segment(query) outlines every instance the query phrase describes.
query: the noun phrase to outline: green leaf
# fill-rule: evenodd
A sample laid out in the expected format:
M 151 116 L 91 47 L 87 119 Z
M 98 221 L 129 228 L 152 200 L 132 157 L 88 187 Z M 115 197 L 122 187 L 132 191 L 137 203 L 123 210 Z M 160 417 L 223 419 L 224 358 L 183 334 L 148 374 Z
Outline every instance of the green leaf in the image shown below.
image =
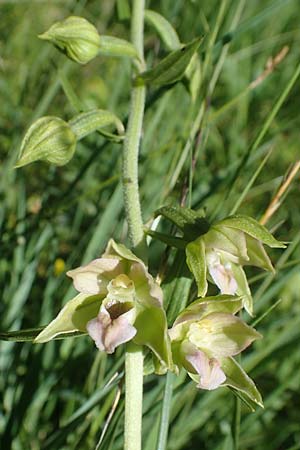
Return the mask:
M 192 284 L 191 274 L 186 264 L 185 257 L 185 253 L 181 250 L 177 250 L 172 265 L 168 269 L 166 277 L 163 282 L 162 286 L 163 292 L 164 306 L 167 312 L 168 324 L 171 326 L 180 312 L 184 309 L 188 301 L 190 289 Z
M 185 249 L 187 243 L 184 239 L 177 237 L 172 236 L 162 233 L 148 229 L 147 230 L 146 228 L 145 233 L 153 238 L 162 242 L 169 246 L 174 247 L 180 249 Z
M 284 248 L 287 246 L 282 242 L 276 240 L 270 232 L 262 225 L 254 219 L 250 217 L 241 215 L 235 215 L 227 218 L 217 223 L 217 225 L 221 225 L 240 230 L 267 245 L 270 247 L 279 248 Z
M 89 134 L 97 130 L 110 125 L 115 125 L 119 134 L 124 134 L 124 127 L 122 123 L 118 117 L 114 114 L 109 111 L 105 110 L 96 109 L 91 111 L 85 112 L 78 115 L 69 121 L 69 125 L 79 141 L 81 139 Z
M 202 79 L 201 68 L 200 58 L 198 54 L 196 53 L 195 53 L 192 58 L 185 72 L 185 76 L 187 80 L 188 88 L 189 91 L 191 96 L 192 102 L 195 102 L 198 96 L 201 84 Z
M 161 86 L 174 83 L 182 78 L 189 63 L 193 55 L 198 49 L 203 38 L 198 38 L 185 45 L 181 48 L 172 52 L 167 56 L 153 68 L 138 75 L 135 81 L 136 85 L 148 83 L 157 86 Z
M 130 9 L 128 0 L 117 0 L 117 7 L 118 19 L 121 21 L 126 20 L 130 18 Z
M 186 248 L 186 261 L 188 266 L 190 270 L 193 274 L 195 278 L 198 290 L 198 294 L 200 297 L 204 297 L 207 291 L 208 286 L 206 278 L 206 274 L 207 268 L 206 269 L 205 250 L 205 246 L 203 238 L 199 238 L 194 241 L 189 243 Z
M 221 366 L 226 376 L 226 380 L 224 385 L 230 387 L 236 391 L 243 400 L 245 398 L 246 403 L 251 407 L 252 402 L 257 405 L 263 408 L 263 404 L 261 396 L 253 381 L 251 379 L 237 362 L 232 358 L 223 358 L 221 362 Z
M 170 22 L 157 12 L 150 10 L 145 10 L 145 21 L 155 29 L 169 51 L 175 50 L 181 47 L 181 44 L 178 35 L 176 31 L 170 23 Z
M 99 311 L 102 299 L 99 295 L 93 296 L 83 294 L 79 294 L 67 303 L 59 313 L 55 319 L 38 334 L 34 341 L 37 343 L 43 343 L 53 339 L 59 335 L 67 333 L 73 333 L 79 331 L 86 332 L 86 325 L 88 321 L 96 317 Z
M 177 206 L 166 206 L 161 208 L 156 211 L 156 216 L 161 215 L 178 227 L 183 233 L 184 237 L 188 242 L 192 241 L 196 239 L 203 234 L 207 233 L 209 229 L 209 224 L 205 218 L 203 210 L 198 211 L 198 212 L 188 208 L 184 208 Z
M 127 57 L 139 59 L 138 53 L 133 45 L 129 41 L 112 36 L 101 35 L 100 42 L 99 54 L 104 56 L 121 57 Z
M 0 340 L 18 342 L 30 342 L 34 341 L 37 336 L 46 328 L 44 327 L 38 327 L 36 328 L 26 329 L 22 330 L 6 332 L 1 332 L 0 335 Z M 84 335 L 87 333 L 76 331 L 72 332 L 60 334 L 56 335 L 54 339 L 63 339 L 69 337 L 74 337 Z

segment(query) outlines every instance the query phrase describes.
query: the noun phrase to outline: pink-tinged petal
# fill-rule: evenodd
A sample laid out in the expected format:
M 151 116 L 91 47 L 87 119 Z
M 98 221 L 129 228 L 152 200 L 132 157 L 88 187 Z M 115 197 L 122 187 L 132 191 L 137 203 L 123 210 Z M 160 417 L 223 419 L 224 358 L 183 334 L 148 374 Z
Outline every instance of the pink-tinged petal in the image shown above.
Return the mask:
M 214 282 L 220 290 L 221 294 L 233 295 L 236 293 L 238 286 L 234 276 L 230 262 L 227 262 L 224 264 L 221 263 L 220 258 L 215 252 L 207 252 L 207 259 L 208 269 L 211 276 Z
M 108 282 L 122 272 L 123 266 L 121 261 L 117 258 L 108 258 L 102 258 L 96 259 L 86 265 L 73 270 L 68 271 L 67 275 L 73 279 L 75 289 L 79 292 L 92 295 L 99 294 L 105 294 Z
M 133 309 L 128 311 L 112 321 L 108 311 L 102 306 L 100 312 L 96 318 L 88 322 L 87 326 L 87 330 L 92 339 L 94 340 L 96 345 L 99 350 L 109 353 L 113 353 L 118 345 L 129 341 L 136 335 L 136 329 L 130 324 L 134 319 L 135 313 Z
M 97 347 L 100 351 L 104 351 L 105 350 L 104 341 L 104 337 L 106 328 L 110 325 L 111 321 L 109 314 L 107 312 L 105 313 L 99 313 L 99 315 L 95 318 L 88 322 L 86 327 L 87 331 L 90 336 L 94 341 Z
M 137 331 L 135 327 L 131 325 L 126 316 L 129 313 L 126 313 L 114 320 L 113 320 L 111 325 L 107 329 L 104 338 L 104 342 L 107 353 L 113 353 L 116 347 L 124 343 L 129 341 L 136 335 Z
M 205 353 L 199 350 L 185 356 L 187 361 L 191 364 L 200 377 L 200 381 L 197 387 L 208 390 L 213 390 L 219 387 L 226 379 L 226 377 L 220 366 L 219 362 L 213 358 L 209 359 Z

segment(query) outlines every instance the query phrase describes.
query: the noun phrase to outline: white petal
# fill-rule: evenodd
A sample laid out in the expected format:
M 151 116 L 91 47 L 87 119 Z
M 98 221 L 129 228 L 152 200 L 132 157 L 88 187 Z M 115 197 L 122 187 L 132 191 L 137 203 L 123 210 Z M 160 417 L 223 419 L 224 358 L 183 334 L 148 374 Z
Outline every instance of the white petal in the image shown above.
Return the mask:
M 122 264 L 118 258 L 99 258 L 86 265 L 73 270 L 68 271 L 67 275 L 74 279 L 73 280 L 75 289 L 79 292 L 93 295 L 106 293 L 106 289 L 108 282 L 122 271 Z

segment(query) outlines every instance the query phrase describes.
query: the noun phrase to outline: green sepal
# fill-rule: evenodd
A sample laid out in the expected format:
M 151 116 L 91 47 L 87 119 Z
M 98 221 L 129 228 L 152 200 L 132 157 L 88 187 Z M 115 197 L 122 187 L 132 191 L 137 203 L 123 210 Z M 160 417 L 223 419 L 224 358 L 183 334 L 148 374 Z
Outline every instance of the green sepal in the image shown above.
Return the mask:
M 157 32 L 163 42 L 168 50 L 172 51 L 177 49 L 181 47 L 181 44 L 178 35 L 176 31 L 167 19 L 158 13 L 152 10 L 146 9 L 144 14 L 145 22 L 152 26 Z
M 205 245 L 204 241 L 201 237 L 196 240 L 189 243 L 186 247 L 186 261 L 188 266 L 190 270 L 194 275 L 198 290 L 198 296 L 204 297 L 207 291 L 208 287 L 206 276 L 207 271 L 205 255 Z
M 103 256 L 110 255 L 114 256 L 115 255 L 130 261 L 132 262 L 136 262 L 141 263 L 143 266 L 144 264 L 141 259 L 140 259 L 129 250 L 125 245 L 116 243 L 113 239 L 110 239 L 108 243 L 107 247 Z
M 145 229 L 145 233 L 153 238 L 162 242 L 169 246 L 184 250 L 188 242 L 181 238 L 172 236 L 162 233 L 149 229 Z
M 133 342 L 139 345 L 144 345 L 150 348 L 159 361 L 161 366 L 172 370 L 173 366 L 170 339 L 168 333 L 166 316 L 165 312 L 162 308 L 155 307 L 143 308 L 138 314 L 133 326 L 137 329 L 137 333 L 133 339 Z
M 253 411 L 255 410 L 255 406 L 259 406 L 263 408 L 263 402 L 260 394 L 257 388 L 252 380 L 246 373 L 240 365 L 231 357 L 221 359 L 221 366 L 226 376 L 226 380 L 223 386 L 227 386 L 234 390 L 237 394 L 251 409 Z
M 243 305 L 242 301 L 242 297 L 237 296 L 225 295 L 218 295 L 198 299 L 188 305 L 178 316 L 174 324 L 174 326 L 185 321 L 190 320 L 199 320 L 209 314 L 217 312 L 221 312 L 231 314 L 235 314 L 241 309 Z
M 92 296 L 85 294 L 79 294 L 71 300 L 66 303 L 66 304 L 54 320 L 49 323 L 34 340 L 35 343 L 43 343 L 53 339 L 57 336 L 67 333 L 82 332 L 86 332 L 86 325 L 88 321 L 96 317 L 99 311 L 103 297 L 98 295 Z
M 135 80 L 136 85 L 146 84 L 148 83 L 157 86 L 161 86 L 174 83 L 182 78 L 189 63 L 193 55 L 198 49 L 203 38 L 197 38 L 179 49 L 174 51 L 173 51 L 168 55 L 152 69 L 139 74 Z
M 245 263 L 247 264 L 262 268 L 268 271 L 275 272 L 270 259 L 265 250 L 261 242 L 255 239 L 248 235 L 246 235 L 246 240 L 247 250 L 249 261 Z
M 242 259 L 244 261 L 248 261 L 249 259 L 247 252 L 246 242 L 245 235 L 242 231 L 231 228 L 215 225 L 214 224 L 204 238 L 206 246 L 206 248 L 209 248 L 221 250 Z
M 185 240 L 189 242 L 194 240 L 208 231 L 210 226 L 208 222 L 205 218 L 205 214 L 203 210 L 195 211 L 191 209 L 177 206 L 164 206 L 157 210 L 155 213 L 156 216 L 161 215 L 165 218 L 171 222 L 178 228 L 182 231 Z
M 270 247 L 277 248 L 284 248 L 287 246 L 283 243 L 274 238 L 272 234 L 262 225 L 254 219 L 250 217 L 242 215 L 233 215 L 217 223 L 217 225 L 220 225 L 240 230 Z
M 231 264 L 231 269 L 233 273 L 235 279 L 237 283 L 238 287 L 236 294 L 241 296 L 243 299 L 243 304 L 246 310 L 250 316 L 253 316 L 253 300 L 251 292 L 248 283 L 247 278 L 243 269 L 242 266 L 235 264 Z
M 124 127 L 122 123 L 118 117 L 114 114 L 109 111 L 97 109 L 82 113 L 76 116 L 69 121 L 69 124 L 73 132 L 76 136 L 77 140 L 81 139 L 93 132 L 104 127 L 111 125 L 115 125 L 119 134 L 124 134 Z
M 99 54 L 104 56 L 119 57 L 128 57 L 132 58 L 139 59 L 138 53 L 133 45 L 129 41 L 112 36 L 101 35 L 100 41 Z

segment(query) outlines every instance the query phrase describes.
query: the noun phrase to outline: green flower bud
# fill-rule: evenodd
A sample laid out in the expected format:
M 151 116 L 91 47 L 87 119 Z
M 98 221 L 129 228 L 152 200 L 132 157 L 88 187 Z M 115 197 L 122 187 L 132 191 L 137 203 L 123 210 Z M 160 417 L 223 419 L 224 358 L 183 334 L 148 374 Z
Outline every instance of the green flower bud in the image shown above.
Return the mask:
M 51 26 L 49 30 L 39 36 L 39 38 L 50 41 L 52 43 L 72 60 L 81 64 L 85 64 L 97 56 L 100 46 L 100 37 L 96 28 L 84 18 L 75 16 L 71 16 L 64 20 L 57 22 Z
M 50 116 L 46 116 L 39 119 L 31 125 L 24 137 L 21 146 L 19 158 L 15 167 L 18 168 L 39 160 L 43 160 L 58 166 L 62 166 L 69 162 L 73 155 L 75 150 L 77 139 L 75 134 L 69 124 L 60 118 Z

